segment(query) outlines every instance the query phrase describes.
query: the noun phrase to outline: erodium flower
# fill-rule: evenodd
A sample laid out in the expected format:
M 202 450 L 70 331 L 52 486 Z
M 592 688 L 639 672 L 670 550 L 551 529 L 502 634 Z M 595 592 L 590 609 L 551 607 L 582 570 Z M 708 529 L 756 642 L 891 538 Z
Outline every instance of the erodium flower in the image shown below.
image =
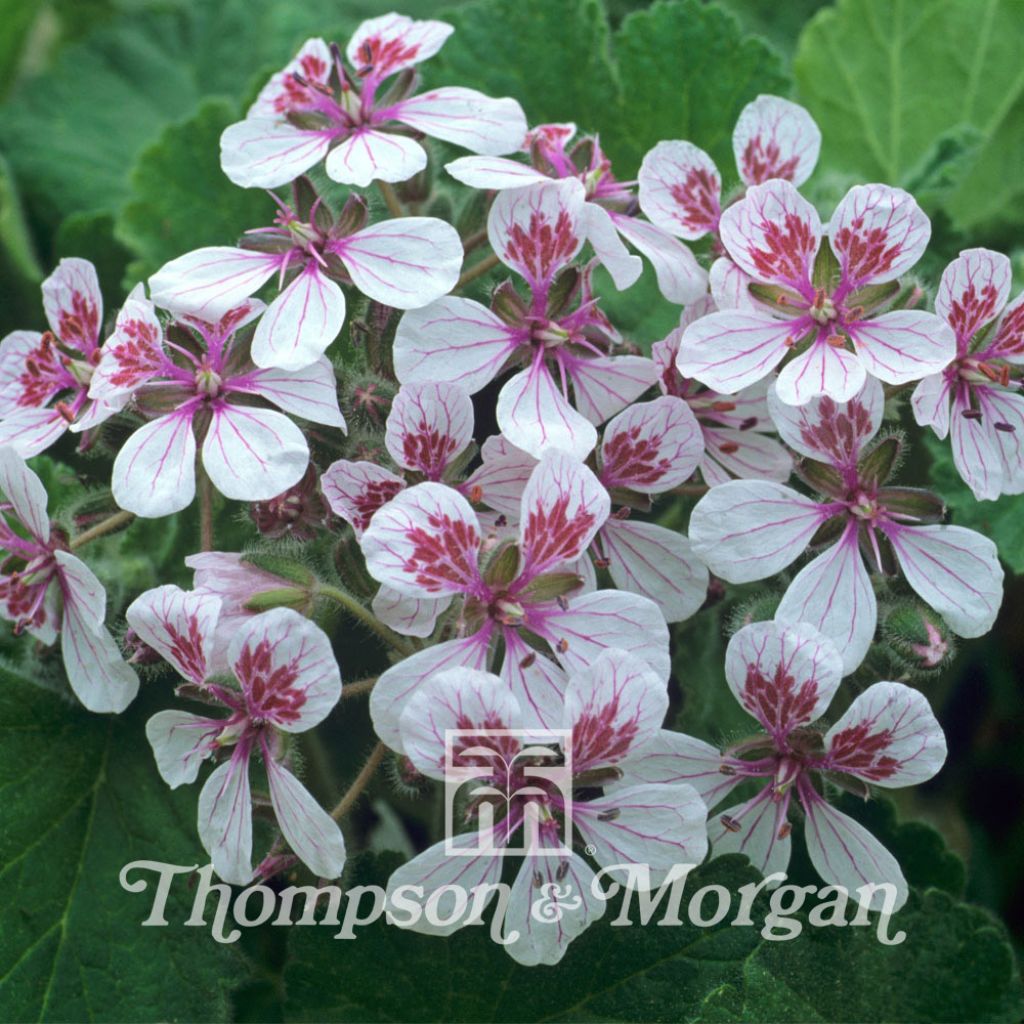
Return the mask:
M 152 298 L 159 306 L 210 320 L 219 319 L 276 276 L 280 292 L 270 304 L 252 339 L 252 358 L 257 366 L 299 370 L 315 363 L 338 335 L 346 315 L 346 298 L 339 283 L 350 284 L 377 302 L 402 310 L 424 306 L 450 291 L 457 281 L 464 253 L 457 231 L 443 220 L 427 217 L 400 217 L 367 226 L 367 207 L 361 198 L 352 196 L 337 216 L 303 183 L 299 183 L 291 208 L 275 198 L 280 209 L 273 225 L 246 232 L 239 247 L 218 246 L 201 248 L 168 262 L 149 281 Z
M 939 438 L 950 436 L 953 459 L 959 473 L 979 500 L 994 499 L 1001 494 L 1020 494 L 1024 489 L 1024 402 L 1015 368 L 1024 361 L 1024 293 L 1007 306 L 1013 272 L 1008 257 L 985 248 L 964 251 L 944 271 L 935 300 L 936 311 L 956 333 L 957 349 L 956 359 L 941 373 L 928 376 L 919 383 L 911 400 L 917 423 L 931 427 Z
M 615 355 L 620 337 L 597 306 L 587 275 L 569 264 L 581 249 L 586 234 L 584 188 L 576 178 L 501 192 L 491 206 L 487 231 L 493 250 L 505 265 L 522 276 L 531 291 L 528 303 L 509 284 L 497 290 L 494 311 L 468 298 L 448 297 L 402 317 L 395 336 L 394 355 L 396 374 L 403 383 L 442 380 L 458 383 L 473 395 L 510 365 L 523 366 L 503 385 L 497 403 L 497 423 L 508 442 L 537 457 L 554 446 L 584 459 L 598 439 L 595 426 L 623 409 L 655 382 L 657 374 L 651 359 L 633 355 Z
M 141 516 L 157 517 L 185 509 L 195 497 L 197 435 L 202 444 L 202 465 L 216 488 L 227 497 L 247 501 L 270 499 L 301 480 L 310 455 L 304 434 L 285 414 L 263 407 L 266 401 L 295 416 L 343 429 L 345 424 L 338 406 L 333 368 L 324 357 L 299 371 L 255 368 L 249 358 L 250 330 L 245 330 L 265 309 L 259 300 L 247 300 L 212 324 L 186 315 L 164 327 L 139 287 L 126 302 L 91 382 L 90 394 L 111 401 L 132 396 L 138 410 L 155 418 L 130 436 L 120 450 L 113 465 L 112 490 L 118 505 Z
M 503 542 L 486 536 L 476 512 L 458 491 L 439 483 L 422 483 L 403 491 L 374 514 L 361 540 L 369 574 L 397 592 L 416 599 L 458 599 L 458 635 L 403 660 L 383 673 L 371 694 L 370 711 L 379 737 L 400 750 L 398 720 L 405 704 L 425 679 L 442 669 L 459 666 L 483 670 L 496 660 L 496 646 L 501 650 L 499 674 L 512 689 L 528 722 L 549 728 L 560 718 L 567 673 L 585 668 L 606 647 L 620 647 L 645 660 L 663 681 L 669 674 L 668 629 L 657 605 L 642 596 L 611 590 L 580 593 L 584 582 L 574 567 L 608 517 L 610 498 L 591 471 L 565 452 L 549 451 L 535 469 L 523 494 L 516 541 Z
M 757 383 L 789 357 L 776 382 L 777 395 L 787 404 L 800 405 L 823 393 L 838 402 L 847 401 L 861 389 L 867 374 L 891 384 L 904 384 L 942 370 L 956 354 L 955 336 L 947 324 L 932 313 L 906 309 L 879 312 L 899 293 L 898 279 L 915 265 L 926 249 L 931 223 L 908 192 L 883 185 L 854 186 L 838 204 L 828 228 L 828 244 L 822 245 L 824 232 L 817 212 L 788 181 L 774 180 L 749 188 L 746 197 L 723 212 L 719 226 L 722 242 L 733 262 L 754 281 L 751 290 L 760 301 L 754 308 L 727 309 L 698 319 L 685 330 L 676 361 L 681 374 L 729 395 Z
M 9 446 L 26 459 L 51 447 L 67 430 L 77 433 L 91 430 L 118 411 L 125 401 L 93 401 L 89 395 L 90 380 L 101 355 L 102 299 L 94 266 L 86 260 L 71 258 L 61 260 L 57 268 L 42 284 L 44 308 L 51 330 L 46 332 L 14 331 L 0 342 L 0 446 Z
M 228 127 L 221 137 L 221 166 L 229 178 L 242 187 L 275 187 L 290 182 L 324 159 L 326 174 L 335 181 L 367 187 L 374 179 L 390 183 L 406 180 L 427 166 L 427 153 L 414 136 L 424 134 L 479 153 L 498 154 L 515 151 L 522 142 L 527 126 L 520 104 L 511 98 L 492 99 L 472 89 L 457 87 L 440 88 L 416 95 L 416 65 L 437 53 L 454 28 L 441 21 L 418 21 L 393 13 L 362 22 L 347 45 L 344 62 L 339 48 L 316 37 L 306 41 L 293 61 L 266 84 L 244 120 Z M 383 83 L 397 74 L 395 81 L 383 92 Z
M 981 534 L 963 527 L 940 524 L 944 511 L 941 500 L 927 492 L 888 484 L 902 445 L 894 436 L 869 445 L 881 426 L 884 402 L 881 385 L 869 378 L 859 394 L 842 406 L 825 397 L 796 408 L 769 397 L 772 414 L 785 442 L 803 457 L 796 472 L 823 497 L 818 502 L 776 482 L 750 480 L 732 481 L 714 488 L 696 504 L 689 524 L 693 548 L 714 573 L 733 583 L 764 579 L 785 569 L 811 545 L 830 544 L 801 570 L 788 587 L 775 617 L 782 622 L 809 622 L 831 639 L 841 653 L 846 674 L 861 663 L 873 638 L 877 619 L 876 595 L 864 559 L 880 574 L 899 575 L 960 636 L 977 637 L 991 629 L 1001 602 L 1003 573 L 995 544 Z
M 0 546 L 4 558 L 0 566 L 0 615 L 14 622 L 15 633 L 26 631 L 45 644 L 53 644 L 60 637 L 63 662 L 70 686 L 84 706 L 94 712 L 121 712 L 132 702 L 139 688 L 136 674 L 125 661 L 105 625 L 106 599 L 104 588 L 89 568 L 69 550 L 67 536 L 48 520 L 46 491 L 39 479 L 10 447 L 1 447 L 0 452 Z
M 502 157 L 475 156 L 459 158 L 447 164 L 445 169 L 459 181 L 477 189 L 498 190 L 521 187 L 574 177 L 584 185 L 586 200 L 582 211 L 587 240 L 619 289 L 631 286 L 643 270 L 639 259 L 629 254 L 622 240 L 631 244 L 651 261 L 662 295 L 669 301 L 683 305 L 700 297 L 707 289 L 707 275 L 685 244 L 641 217 L 633 183 L 618 181 L 596 135 L 582 138 L 570 149 L 566 148 L 577 130 L 574 124 L 543 124 L 528 132 L 523 149 L 530 157 L 530 164 Z
M 689 783 L 713 809 L 739 784 L 750 781 L 764 783 L 756 796 L 708 816 L 712 855 L 743 852 L 765 876 L 788 869 L 792 846 L 790 813 L 794 800 L 804 814 L 804 836 L 812 864 L 826 883 L 845 887 L 852 894 L 863 885 L 894 885 L 897 896 L 893 911 L 906 902 L 908 887 L 897 860 L 865 827 L 830 805 L 824 794 L 826 781 L 867 798 L 871 787 L 898 788 L 925 782 L 938 772 L 946 757 L 946 740 L 923 694 L 898 682 L 879 682 L 867 687 L 831 727 L 819 722 L 836 694 L 843 672 L 842 659 L 832 642 L 805 623 L 787 625 L 757 621 L 734 634 L 727 649 L 725 671 L 728 686 L 743 708 L 759 721 L 764 733 L 739 742 L 722 752 L 701 740 L 673 734 L 638 760 L 633 770 L 641 777 Z M 863 905 L 880 909 L 873 893 Z
M 221 879 L 244 886 L 252 879 L 252 801 L 249 764 L 254 753 L 261 756 L 271 804 L 282 835 L 301 860 L 317 875 L 331 879 L 342 873 L 346 850 L 340 829 L 288 769 L 290 736 L 312 729 L 328 715 L 341 695 L 341 677 L 327 637 L 315 624 L 291 609 L 277 608 L 239 623 L 226 653 L 230 677 L 213 676 L 215 637 L 221 602 L 214 596 L 192 594 L 169 584 L 144 593 L 125 612 L 130 626 L 186 680 L 185 693 L 225 707 L 227 717 L 211 718 L 182 711 L 164 710 L 150 718 L 145 729 L 162 778 L 173 788 L 196 780 L 204 760 L 225 758 L 208 777 L 198 798 L 198 835 Z
M 504 914 L 503 942 L 510 957 L 525 965 L 558 963 L 571 941 L 604 913 L 604 903 L 592 892 L 596 874 L 566 834 L 567 817 L 579 841 L 605 867 L 637 865 L 648 866 L 651 886 L 659 886 L 674 864 L 700 864 L 707 852 L 706 808 L 694 788 L 686 784 L 647 784 L 633 777 L 630 765 L 657 740 L 669 704 L 665 684 L 644 662 L 618 649 L 605 650 L 584 673 L 571 675 L 557 725 L 570 735 L 549 751 L 515 737 L 494 735 L 494 730 L 523 730 L 530 721 L 505 680 L 463 667 L 438 674 L 425 683 L 400 714 L 402 746 L 417 769 L 426 776 L 451 783 L 454 775 L 469 780 L 466 818 L 478 831 L 453 837 L 459 854 L 451 854 L 448 840 L 431 847 L 393 873 L 388 884 L 389 899 L 403 886 L 421 886 L 424 902 L 453 881 L 467 887 L 499 883 L 506 858 L 495 853 L 524 849 Z M 561 896 L 559 916 L 546 919 L 534 907 L 552 894 L 553 885 Z M 460 925 L 435 926 L 421 916 L 415 930 L 448 935 Z M 544 769 L 532 772 L 527 766 L 541 751 Z M 559 765 L 571 776 L 564 786 L 555 782 Z M 473 854 L 485 838 L 486 852 Z

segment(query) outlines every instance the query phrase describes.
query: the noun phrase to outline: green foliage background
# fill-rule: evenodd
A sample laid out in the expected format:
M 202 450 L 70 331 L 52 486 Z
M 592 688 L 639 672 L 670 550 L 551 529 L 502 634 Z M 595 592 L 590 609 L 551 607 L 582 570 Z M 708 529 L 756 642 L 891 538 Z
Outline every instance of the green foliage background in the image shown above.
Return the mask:
M 1024 584 L 1010 574 L 1003 613 L 989 638 L 967 643 L 953 666 L 928 692 L 950 737 L 950 761 L 937 780 L 888 804 L 851 808 L 897 853 L 915 890 L 898 924 L 910 935 L 905 946 L 885 950 L 862 929 L 810 931 L 793 943 L 769 943 L 749 929 L 590 929 L 557 969 L 522 970 L 478 933 L 430 940 L 377 927 L 352 944 L 315 929 L 260 929 L 234 947 L 218 946 L 204 928 L 182 928 L 191 898 L 178 887 L 168 909 L 169 929 L 141 929 L 149 898 L 122 892 L 116 876 L 128 860 L 203 861 L 194 826 L 195 792 L 169 792 L 156 775 L 142 732 L 145 717 L 170 701 L 167 676 L 150 679 L 134 709 L 114 721 L 89 715 L 64 700 L 54 657 L 4 643 L 0 701 L 0 1020 L 520 1020 L 861 1021 L 1018 1020 L 1022 1010 L 1015 958 L 1024 926 L 1024 718 L 1019 665 L 1024 654 Z M 965 246 L 1001 247 L 1024 270 L 1024 4 L 1019 0 L 794 0 L 782 5 L 753 0 L 606 0 L 481 0 L 463 5 L 409 0 L 399 9 L 418 17 L 446 13 L 458 32 L 425 71 L 429 82 L 467 85 L 520 98 L 531 122 L 569 119 L 600 135 L 620 177 L 632 177 L 645 150 L 663 138 L 687 138 L 708 150 L 732 183 L 731 130 L 739 110 L 761 91 L 789 95 L 807 105 L 824 131 L 822 160 L 806 191 L 825 211 L 853 181 L 880 180 L 912 189 L 933 218 L 933 240 L 925 272 L 936 273 Z M 0 332 L 43 326 L 37 285 L 61 256 L 83 255 L 98 265 L 109 312 L 133 283 L 188 247 L 226 242 L 267 215 L 264 195 L 236 190 L 219 171 L 216 139 L 309 33 L 343 40 L 358 21 L 392 6 L 365 0 L 0 0 Z M 185 514 L 156 524 L 140 524 L 90 550 L 90 561 L 110 588 L 113 609 L 155 582 L 186 581 L 181 559 L 194 545 L 197 524 Z M 734 727 L 721 678 L 723 609 L 677 630 L 679 726 L 717 742 Z M 978 505 L 960 483 L 941 445 L 927 444 L 911 470 L 947 497 L 953 520 L 993 535 L 1011 572 L 1024 572 L 1024 498 Z M 334 780 L 350 778 L 372 741 L 359 710 L 345 707 L 330 719 L 325 748 L 308 750 L 308 784 L 324 803 L 337 799 Z M 345 827 L 355 858 L 349 880 L 383 880 L 397 850 L 426 834 L 399 832 L 381 802 L 370 800 Z M 607 299 L 625 333 L 648 345 L 675 320 L 646 276 L 631 292 Z M 55 506 L 105 482 L 106 464 L 80 458 L 67 445 L 39 464 Z M 756 876 L 740 857 L 702 868 L 701 879 L 734 887 Z M 351 634 L 337 649 L 346 679 L 370 669 L 362 638 Z M 222 547 L 242 547 L 253 534 L 224 507 Z M 808 865 L 795 861 L 795 880 L 814 881 Z

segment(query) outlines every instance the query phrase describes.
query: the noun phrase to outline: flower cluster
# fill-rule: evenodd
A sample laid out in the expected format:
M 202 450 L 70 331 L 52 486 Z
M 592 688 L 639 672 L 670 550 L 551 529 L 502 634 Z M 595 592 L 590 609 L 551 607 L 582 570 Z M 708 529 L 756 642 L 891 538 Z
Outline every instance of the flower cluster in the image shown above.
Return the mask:
M 807 111 L 782 98 L 761 95 L 742 111 L 733 138 L 739 180 L 730 192 L 710 157 L 687 140 L 662 141 L 645 156 L 636 183 L 616 175 L 600 141 L 568 124 L 528 125 L 518 104 L 454 85 L 419 92 L 417 66 L 440 50 L 452 26 L 392 14 L 362 23 L 346 47 L 311 38 L 221 139 L 222 170 L 238 186 L 268 188 L 268 221 L 237 242 L 183 253 L 131 290 L 108 326 L 93 266 L 67 258 L 42 285 L 48 332 L 16 331 L 0 342 L 0 613 L 47 647 L 59 641 L 69 687 L 91 712 L 123 712 L 147 676 L 156 710 L 145 729 L 161 776 L 172 788 L 205 777 L 198 799 L 198 835 L 221 879 L 240 885 L 301 862 L 315 877 L 336 878 L 346 866 L 342 821 L 382 760 L 401 781 L 457 783 L 459 833 L 438 840 L 395 872 L 388 890 L 426 903 L 454 882 L 497 883 L 507 853 L 519 857 L 505 920 L 507 952 L 522 964 L 554 963 L 604 908 L 591 894 L 592 862 L 614 871 L 642 864 L 656 886 L 675 865 L 738 851 L 768 876 L 787 868 L 795 825 L 824 881 L 848 887 L 891 884 L 901 906 L 908 888 L 895 857 L 829 797 L 922 783 L 942 767 L 946 742 L 907 658 L 929 671 L 947 659 L 950 633 L 974 638 L 991 629 L 1001 604 L 1003 572 L 992 540 L 950 522 L 942 497 L 897 479 L 913 420 L 951 442 L 955 466 L 980 500 L 1024 492 L 1024 299 L 1010 300 L 1010 262 L 998 252 L 968 249 L 944 271 L 930 312 L 922 285 L 908 276 L 929 245 L 930 220 L 908 192 L 875 182 L 850 188 L 826 225 L 799 189 L 813 173 L 822 136 Z M 133 596 L 120 648 L 107 626 L 105 589 L 77 552 L 137 517 L 156 519 L 186 510 L 197 500 L 203 548 L 188 555 L 192 590 L 166 584 Z M 345 697 L 369 693 L 368 717 L 380 745 L 331 815 L 302 781 L 304 743 L 338 703 L 354 632 L 379 642 L 377 675 L 346 686 Z M 103 499 L 122 510 L 82 531 L 73 515 L 50 523 L 45 487 L 24 461 L 59 443 L 67 430 L 112 462 Z M 692 635 L 669 629 L 753 580 L 767 593 L 727 643 L 723 679 L 692 679 Z M 726 684 L 761 731 L 724 749 L 672 727 L 670 694 Z M 609 301 L 648 272 L 679 324 L 666 338 L 623 337 Z M 246 550 L 216 551 L 218 493 L 250 507 Z M 540 922 L 530 909 L 540 889 L 570 885 L 580 898 L 567 916 Z M 921 629 L 896 644 L 877 628 L 882 614 Z M 446 144 L 444 170 L 402 191 L 434 158 L 433 139 Z M 164 662 L 179 676 L 175 697 L 204 712 L 169 706 Z M 254 815 L 267 849 L 254 867 Z M 460 203 L 459 230 L 435 213 Z

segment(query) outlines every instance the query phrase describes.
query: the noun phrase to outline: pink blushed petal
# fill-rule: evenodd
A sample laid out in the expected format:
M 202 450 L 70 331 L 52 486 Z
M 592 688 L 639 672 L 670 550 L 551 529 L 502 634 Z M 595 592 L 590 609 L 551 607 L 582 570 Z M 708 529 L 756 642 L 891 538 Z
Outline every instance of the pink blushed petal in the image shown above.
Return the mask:
M 333 244 L 333 250 L 343 262 L 357 288 L 373 300 L 404 310 L 420 308 L 438 300 L 455 286 L 462 265 L 463 249 L 457 232 L 451 225 L 433 217 L 403 217 L 377 223 Z
M 869 374 L 889 384 L 905 384 L 942 370 L 952 361 L 956 354 L 956 340 L 953 331 L 944 321 L 930 313 L 914 310 L 899 310 L 850 325 L 848 329 L 859 359 Z
M 250 718 L 271 722 L 279 730 L 293 733 L 304 732 L 320 723 L 333 709 L 341 695 L 341 677 L 328 637 L 314 622 L 290 608 L 276 608 L 245 620 L 234 635 L 227 651 L 227 661 L 243 689 Z
M 1012 269 L 1010 261 L 1005 255 L 988 249 L 978 248 L 962 251 L 957 259 L 950 263 L 944 271 L 935 298 L 935 312 L 953 328 L 962 351 L 966 351 L 967 345 L 979 330 L 996 319 L 1008 301 L 1012 279 Z
M 521 105 L 512 98 L 492 98 L 472 89 L 461 87 L 443 87 L 413 96 L 381 112 L 381 117 L 390 117 L 426 135 L 467 149 L 474 153 L 493 156 L 514 152 L 521 146 L 528 127 Z
M 89 392 L 91 398 L 111 400 L 116 397 L 129 395 L 143 384 L 159 374 L 168 361 L 162 349 L 163 332 L 153 304 L 146 299 L 129 297 L 119 312 L 113 333 L 103 346 L 100 360 L 91 378 Z
M 145 592 L 130 605 L 125 614 L 129 626 L 166 661 L 170 662 L 184 678 L 201 686 L 208 677 L 216 630 L 222 607 L 221 599 L 213 595 L 187 592 L 174 585 L 165 585 Z
M 270 757 L 265 761 L 271 801 L 276 819 L 286 841 L 302 862 L 319 878 L 331 879 L 339 876 L 344 869 L 346 854 L 344 838 L 338 825 L 290 772 Z
M 1004 575 L 995 544 L 977 532 L 961 527 L 944 525 L 906 526 L 889 523 L 882 526 L 895 552 L 905 579 L 923 600 L 938 612 L 957 635 L 968 638 L 984 635 L 992 628 L 1002 600 Z
M 658 606 L 669 623 L 683 621 L 695 613 L 707 598 L 708 571 L 696 556 L 688 539 L 678 532 L 650 523 L 610 518 L 601 531 L 601 546 L 613 580 L 618 588 L 649 598 Z
M 148 279 L 152 300 L 158 306 L 177 312 L 190 313 L 212 322 L 239 305 L 262 286 L 279 268 L 281 259 L 279 255 L 256 252 L 233 247 L 222 246 L 201 248 L 170 261 Z
M 720 232 L 722 242 L 734 262 L 756 281 L 772 283 L 791 289 L 806 297 L 812 297 L 811 273 L 823 233 L 817 210 L 787 181 L 775 179 L 749 188 L 744 199 L 726 209 L 721 217 Z
M 629 405 L 655 383 L 658 375 L 652 360 L 645 357 L 628 355 L 610 356 L 578 357 L 563 352 L 560 361 L 571 381 L 576 409 L 593 424 L 600 424 Z
M 544 454 L 529 480 L 522 496 L 519 545 L 522 559 L 521 580 L 528 580 L 576 559 L 584 552 L 610 513 L 610 497 L 591 470 L 574 457 L 559 451 L 549 451 Z
M 937 437 L 942 440 L 948 435 L 950 422 L 950 408 L 951 388 L 950 383 L 945 374 L 937 373 L 925 377 L 918 383 L 912 395 L 911 404 L 916 422 L 922 426 L 931 426 Z
M 102 320 L 103 303 L 95 268 L 89 261 L 78 258 L 63 258 L 53 273 L 42 283 L 43 306 L 53 334 L 64 344 L 88 356 L 97 348 Z
M 445 165 L 445 170 L 458 181 L 473 188 L 484 190 L 500 190 L 508 188 L 516 188 L 543 183 L 550 180 L 549 176 L 522 162 L 498 156 L 469 156 L 455 159 Z
M 409 597 L 391 589 L 385 585 L 381 585 L 371 604 L 371 609 L 379 621 L 402 635 L 424 638 L 430 636 L 435 627 L 437 619 L 451 604 L 451 596 L 435 599 L 421 599 Z
M 709 817 L 708 831 L 713 857 L 734 853 L 744 854 L 764 877 L 780 872 L 785 872 L 789 865 L 792 844 L 786 812 L 788 801 L 783 802 L 772 800 L 770 785 L 750 800 L 715 813 Z
M 713 161 L 705 152 L 688 141 L 662 141 L 644 156 L 639 173 L 639 203 L 642 211 L 656 227 L 687 240 L 695 240 L 716 229 L 721 211 L 720 202 L 721 180 Z
M 140 516 L 150 518 L 164 516 L 188 507 L 195 495 L 195 469 L 196 443 L 192 427 L 192 411 L 187 409 L 157 419 L 140 428 L 122 446 L 114 462 L 111 485 L 114 498 L 119 506 Z
M 427 153 L 417 141 L 408 137 L 363 127 L 357 130 L 328 153 L 324 169 L 333 181 L 366 188 L 375 180 L 386 182 L 400 182 L 408 180 L 427 166 Z
M 808 349 L 788 363 L 779 373 L 775 386 L 775 392 L 782 402 L 791 405 L 802 405 L 820 395 L 826 395 L 840 403 L 848 401 L 863 387 L 866 376 L 865 367 L 855 354 L 844 348 L 831 345 L 823 335 L 819 334 Z
M 396 375 L 403 384 L 443 380 L 460 386 L 472 395 L 496 377 L 508 357 L 525 338 L 477 301 L 455 297 L 445 297 L 425 307 L 406 313 L 399 322 L 393 348 Z
M 60 391 L 68 386 L 68 377 L 58 359 L 59 354 L 56 348 L 38 332 L 18 330 L 6 335 L 0 343 L 0 418 L 9 415 L 26 406 L 35 407 L 44 406 Z
M 500 674 L 502 680 L 515 697 L 521 710 L 521 723 L 524 728 L 561 729 L 567 678 L 563 670 L 550 659 L 526 644 L 515 629 L 504 629 L 505 651 Z
M 377 81 L 424 61 L 435 55 L 454 30 L 450 24 L 436 20 L 416 20 L 394 12 L 360 22 L 345 51 L 348 62 L 362 75 L 371 75 Z
M 931 233 L 930 221 L 910 194 L 901 189 L 879 184 L 855 186 L 847 193 L 836 208 L 830 223 L 830 243 L 840 263 L 844 283 L 853 288 L 895 280 L 914 266 L 925 252 Z
M 478 519 L 467 501 L 454 489 L 438 483 L 426 482 L 404 490 L 374 515 L 360 542 L 368 571 L 375 579 L 410 597 L 429 598 L 476 591 L 480 585 L 478 562 L 481 535 Z
M 696 553 L 715 574 L 732 583 L 749 582 L 766 578 L 784 569 L 802 553 L 830 511 L 791 489 L 775 482 L 736 480 L 717 486 L 701 498 L 690 515 L 689 536 Z
M 800 187 L 809 177 L 817 163 L 821 144 L 821 133 L 810 114 L 802 106 L 776 96 L 761 95 L 742 110 L 733 134 L 733 149 L 741 179 L 748 186 L 760 184 L 772 178 L 785 179 Z
M 314 37 L 305 42 L 291 61 L 279 72 L 275 73 L 261 90 L 256 100 L 246 113 L 248 118 L 265 117 L 280 117 L 288 113 L 316 109 L 318 93 L 314 86 L 326 86 L 329 81 L 333 64 L 329 46 L 323 39 Z M 294 77 L 297 73 L 308 86 L 304 85 Z
M 69 422 L 57 409 L 43 408 L 21 408 L 0 420 L 0 447 L 7 447 L 12 449 L 24 458 L 30 458 L 46 450 L 59 440 L 70 428 Z
M 325 276 L 315 262 L 309 261 L 301 272 L 270 305 L 259 321 L 252 343 L 252 358 L 258 367 L 272 367 L 287 370 L 300 370 L 316 362 L 337 336 L 344 322 L 346 303 L 341 287 Z
M 472 440 L 474 416 L 472 402 L 467 392 L 457 385 L 445 383 L 423 383 L 402 385 L 393 402 L 386 424 L 385 445 L 396 463 L 406 469 L 421 472 L 429 480 L 439 480 L 450 464 L 465 450 Z
M 166 709 L 154 715 L 146 722 L 146 735 L 152 749 L 159 773 L 165 782 L 172 788 L 195 781 L 203 761 L 212 755 L 217 748 L 216 738 L 224 727 L 224 721 L 201 717 L 190 713 Z
M 622 291 L 634 284 L 642 272 L 643 266 L 639 257 L 630 254 L 620 238 L 616 225 L 609 213 L 603 207 L 588 201 L 583 208 L 583 224 L 587 238 L 599 261 L 608 271 L 616 288 Z
M 306 471 L 310 454 L 302 431 L 289 419 L 278 412 L 222 402 L 213 406 L 213 415 L 202 449 L 203 465 L 214 486 L 227 497 L 244 501 L 261 501 L 275 497 L 298 482 Z
M 656 226 L 638 218 L 612 212 L 611 217 L 619 234 L 649 260 L 654 268 L 659 289 L 664 298 L 670 302 L 684 305 L 698 299 L 706 292 L 708 285 L 708 275 L 687 246 L 667 232 Z
M 926 782 L 937 774 L 946 759 L 947 749 L 944 735 L 926 698 L 918 691 L 897 682 L 877 682 L 857 697 L 843 716 L 829 730 L 825 738 L 826 751 L 822 764 L 828 770 L 851 774 L 884 788 L 897 788 Z
M 790 584 L 776 612 L 775 621 L 788 624 L 809 623 L 830 639 L 842 655 L 843 675 L 853 672 L 862 662 L 874 637 L 877 619 L 876 597 L 859 548 L 856 523 L 851 522 L 840 540 L 805 566 Z
M 236 747 L 230 759 L 215 770 L 206 781 L 200 793 L 198 805 L 198 831 L 204 847 L 210 856 L 216 873 L 225 881 L 237 885 L 247 885 L 252 878 L 252 806 L 248 771 L 249 747 L 241 745 Z
M 281 117 L 251 117 L 228 126 L 220 137 L 220 161 L 223 172 L 235 185 L 245 188 L 274 188 L 287 184 L 313 167 L 328 153 L 333 133 L 329 130 L 299 128 Z
M 346 423 L 338 405 L 337 384 L 334 369 L 328 359 L 321 357 L 302 369 L 292 370 L 273 368 L 260 369 L 228 381 L 227 390 L 257 395 L 271 402 L 283 411 L 310 421 L 346 430 Z
M 38 477 L 15 451 L 8 447 L 0 447 L 0 493 L 11 505 L 15 514 L 36 541 L 46 544 L 50 537 L 50 525 L 47 510 L 47 492 Z
M 333 512 L 351 525 L 358 540 L 366 529 L 376 511 L 406 487 L 405 481 L 394 473 L 373 463 L 339 460 L 331 465 L 322 475 L 320 481 L 322 491 Z
M 993 331 L 992 340 L 986 344 L 983 352 L 984 358 L 1001 358 L 1014 365 L 1018 365 L 1024 362 L 1024 293 L 1022 293 L 1007 306 L 1000 317 Z
M 996 500 L 1002 491 L 1003 475 L 1003 465 L 998 446 L 998 434 L 984 409 L 973 409 L 971 399 L 973 389 L 962 383 L 956 389 L 950 411 L 950 444 L 954 463 L 961 477 L 969 487 L 977 500 Z

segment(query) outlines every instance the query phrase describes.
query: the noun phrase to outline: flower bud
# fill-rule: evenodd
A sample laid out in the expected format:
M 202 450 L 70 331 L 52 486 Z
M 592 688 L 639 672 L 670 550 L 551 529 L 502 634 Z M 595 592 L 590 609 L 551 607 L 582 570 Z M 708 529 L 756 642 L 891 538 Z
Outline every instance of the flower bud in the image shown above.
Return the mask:
M 898 664 L 912 672 L 933 674 L 947 665 L 954 655 L 955 645 L 951 633 L 941 618 L 923 605 L 915 601 L 908 601 L 895 606 L 884 619 L 883 636 Z
M 310 464 L 301 480 L 290 488 L 273 498 L 266 501 L 253 503 L 250 507 L 250 515 L 259 532 L 267 538 L 276 539 L 286 536 L 302 541 L 312 539 L 324 525 L 327 513 L 326 507 L 317 489 L 317 477 L 314 467 Z

